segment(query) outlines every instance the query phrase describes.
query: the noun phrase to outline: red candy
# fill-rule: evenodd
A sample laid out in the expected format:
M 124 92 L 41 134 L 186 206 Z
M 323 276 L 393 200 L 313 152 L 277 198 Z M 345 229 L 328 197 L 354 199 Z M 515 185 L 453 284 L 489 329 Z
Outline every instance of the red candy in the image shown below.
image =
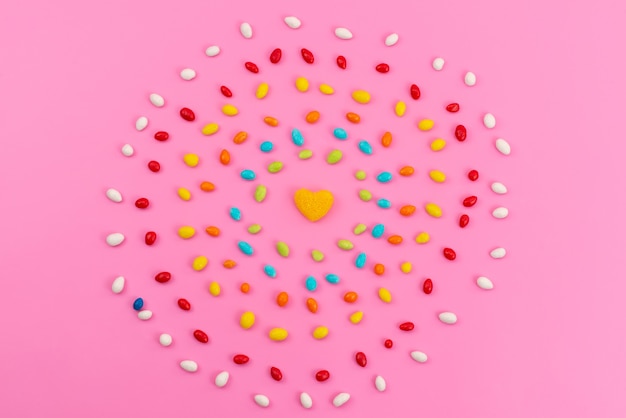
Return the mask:
M 468 224 L 470 220 L 469 216 L 466 214 L 462 214 L 459 220 L 459 226 L 462 228 L 466 227 Z
M 271 377 L 275 380 L 277 381 L 281 381 L 283 376 L 281 370 L 275 367 L 271 367 L 270 372 Z
M 424 281 L 423 286 L 423 291 L 425 294 L 429 294 L 432 292 L 433 288 L 433 283 L 431 279 L 429 278 L 428 278 Z
M 245 364 L 249 361 L 249 357 L 243 354 L 238 354 L 233 357 L 233 360 L 236 365 L 237 364 L 242 365 L 240 364 Z
M 220 88 L 221 93 L 226 97 L 230 98 L 231 96 L 232 98 L 233 94 L 231 90 L 227 87 L 222 85 Z
M 150 246 L 154 244 L 157 238 L 157 234 L 153 231 L 150 231 L 145 234 L 145 244 Z
M 347 62 L 345 57 L 341 55 L 339 56 L 338 56 L 336 60 L 338 67 L 342 69 L 346 69 L 347 65 Z
M 453 260 L 455 260 L 456 256 L 456 254 L 454 250 L 450 248 L 444 248 L 443 250 L 443 254 L 445 258 L 452 261 Z
M 165 141 L 169 139 L 169 135 L 167 132 L 163 131 L 159 131 L 155 133 L 154 138 L 159 141 Z
M 393 341 L 391 339 L 387 339 L 386 341 L 385 339 L 384 346 L 389 349 L 393 347 Z
M 367 359 L 365 354 L 362 352 L 357 352 L 355 356 L 356 363 L 360 366 L 363 367 L 365 367 L 367 363 Z
M 194 121 L 195 119 L 195 113 L 190 109 L 185 107 L 180 110 L 180 115 L 184 120 L 189 121 Z
M 208 343 L 209 339 L 208 335 L 204 332 L 201 330 L 195 330 L 193 334 L 196 340 L 202 343 Z
M 171 278 L 171 273 L 167 272 L 160 272 L 155 276 L 155 280 L 160 283 L 164 283 L 168 282 Z
M 461 142 L 465 141 L 467 134 L 466 128 L 462 125 L 458 125 L 455 130 L 455 136 L 458 141 Z
M 388 73 L 390 68 L 389 65 L 385 63 L 380 63 L 382 64 L 378 64 L 375 68 L 377 72 L 382 73 Z
M 191 308 L 190 302 L 183 298 L 179 298 L 181 299 L 178 299 L 177 303 L 181 310 L 189 311 Z
M 245 68 L 249 71 L 253 73 L 258 73 L 259 71 L 259 69 L 257 65 L 251 62 L 246 62 L 245 64 Z
M 479 174 L 478 171 L 474 170 L 470 170 L 472 171 L 468 172 L 468 176 L 469 180 L 474 181 L 475 181 L 479 178 Z
M 477 201 L 477 197 L 475 196 L 469 196 L 463 200 L 463 206 L 467 207 L 471 207 L 475 205 Z
M 270 55 L 270 62 L 274 64 L 278 63 L 281 60 L 282 56 L 282 52 L 280 48 L 275 48 Z
M 411 322 L 406 322 L 399 325 L 399 329 L 403 331 L 412 331 L 414 328 L 414 324 Z
M 315 377 L 317 381 L 322 382 L 328 380 L 330 376 L 330 373 L 326 370 L 321 370 L 316 373 Z
M 411 97 L 415 100 L 417 100 L 420 98 L 421 94 L 419 87 L 415 84 L 412 84 L 410 88 L 410 93 Z
M 150 161 L 148 164 L 148 168 L 153 172 L 159 172 L 161 167 L 160 168 L 160 163 L 156 161 Z
M 302 57 L 306 63 L 311 64 L 314 62 L 314 57 L 311 51 L 308 50 L 304 48 L 301 51 Z
M 140 198 L 136 200 L 135 205 L 137 208 L 144 209 L 148 207 L 149 205 L 149 200 L 146 198 Z
M 452 103 L 446 106 L 446 110 L 449 112 L 454 113 L 459 111 L 460 107 L 458 103 Z

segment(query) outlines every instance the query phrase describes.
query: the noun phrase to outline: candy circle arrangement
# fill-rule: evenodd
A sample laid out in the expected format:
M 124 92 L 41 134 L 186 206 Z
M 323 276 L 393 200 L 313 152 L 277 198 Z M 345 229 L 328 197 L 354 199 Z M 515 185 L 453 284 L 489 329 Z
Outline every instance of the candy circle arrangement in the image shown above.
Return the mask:
M 249 223 L 229 242 L 220 226 L 212 225 L 177 225 L 178 240 L 206 239 L 206 254 L 192 255 L 186 263 L 189 269 L 201 274 L 210 272 L 208 255 L 214 249 L 232 245 L 233 258 L 222 261 L 220 269 L 231 270 L 244 263 L 255 263 L 261 277 L 255 287 L 280 280 L 281 264 L 259 262 L 254 256 L 272 247 L 283 263 L 297 253 L 307 252 L 315 264 L 325 263 L 328 270 L 318 276 L 301 270 L 300 294 L 309 316 L 317 314 L 321 304 L 313 296 L 320 287 L 335 287 L 346 279 L 334 271 L 333 258 L 344 260 L 348 253 L 353 276 L 368 275 L 374 279 L 410 275 L 414 270 L 412 260 L 399 261 L 396 267 L 359 248 L 362 240 L 386 241 L 386 245 L 423 247 L 434 242 L 429 233 L 415 227 L 418 216 L 434 222 L 453 222 L 456 229 L 467 229 L 480 198 L 474 194 L 459 196 L 457 208 L 445 208 L 432 198 L 420 205 L 415 201 L 394 202 L 389 197 L 354 185 L 365 182 L 371 173 L 376 187 L 385 190 L 397 182 L 406 181 L 421 175 L 434 184 L 446 184 L 450 178 L 444 171 L 434 169 L 423 172 L 408 164 L 391 169 L 352 170 L 348 190 L 301 187 L 297 183 L 315 184 L 317 166 L 307 172 L 306 182 L 294 175 L 293 190 L 275 190 L 271 185 L 273 176 L 289 176 L 291 166 L 309 164 L 316 158 L 326 167 L 335 168 L 355 153 L 372 161 L 379 156 L 383 165 L 399 142 L 413 139 L 395 137 L 391 126 L 379 133 L 377 140 L 367 139 L 352 140 L 351 129 L 362 123 L 361 107 L 375 106 L 373 94 L 365 88 L 346 89 L 321 82 L 316 86 L 322 96 L 339 97 L 352 109 L 312 135 L 309 128 L 322 126 L 321 121 L 332 116 L 318 109 L 306 110 L 300 120 L 286 120 L 279 114 L 260 114 L 257 118 L 274 131 L 273 140 L 259 140 L 257 154 L 270 157 L 277 149 L 290 147 L 290 159 L 285 162 L 270 158 L 263 172 L 258 159 L 234 163 L 238 147 L 253 147 L 257 137 L 255 129 L 227 131 L 221 121 L 240 115 L 235 93 L 241 94 L 235 86 L 220 85 L 212 99 L 221 98 L 221 116 L 204 114 L 187 106 L 172 109 L 168 99 L 156 93 L 149 94 L 149 103 L 165 112 L 177 112 L 180 124 L 192 124 L 198 140 L 211 139 L 211 152 L 182 154 L 180 164 L 199 171 L 205 159 L 212 158 L 222 171 L 211 180 L 197 181 L 185 179 L 171 197 L 187 205 L 203 201 L 198 196 L 219 196 L 220 188 L 240 188 L 246 195 L 240 206 L 218 198 L 211 200 L 210 205 L 220 207 L 237 225 L 250 218 L 258 206 L 272 199 L 283 199 L 279 207 L 297 214 L 299 222 L 292 228 L 305 230 L 310 224 L 327 234 L 323 239 L 332 243 L 335 252 L 321 252 L 307 240 L 305 244 L 285 241 L 257 223 Z M 470 132 L 462 121 L 471 117 L 462 114 L 463 103 L 451 102 L 444 106 L 446 113 L 454 116 L 455 122 L 441 127 L 434 119 L 419 116 L 413 121 L 417 141 L 429 140 L 429 152 L 438 154 L 454 145 L 460 147 L 495 128 L 496 120 L 492 113 L 472 116 L 482 118 L 483 132 Z M 272 48 L 264 62 L 242 62 L 250 77 L 256 77 L 291 58 L 313 66 L 321 57 L 305 47 L 296 52 Z M 291 338 L 289 329 L 278 324 L 259 330 L 260 316 L 242 306 L 231 306 L 236 311 L 241 332 L 261 332 L 278 345 Z M 389 92 L 395 97 L 392 109 L 378 109 L 393 113 L 398 121 L 407 119 L 412 105 L 425 102 L 424 87 L 407 79 L 404 91 Z M 323 230 L 323 224 L 337 211 L 336 206 L 350 207 L 353 200 L 358 207 L 350 211 L 353 218 L 369 211 L 380 221 L 368 223 L 356 222 L 347 230 Z M 139 116 L 134 126 L 141 135 L 150 134 L 155 144 L 176 142 L 176 126 L 165 127 L 157 117 Z M 178 310 L 188 311 L 212 297 L 228 298 L 220 281 L 212 280 L 207 289 L 198 284 L 197 294 L 174 298 Z M 255 100 L 262 101 L 283 89 L 294 89 L 303 94 L 318 94 L 308 78 L 294 74 L 293 85 L 271 86 L 261 80 L 256 82 Z M 150 300 L 132 295 L 129 308 L 135 310 L 140 320 L 151 320 Z M 155 271 L 150 286 L 166 287 L 177 279 L 171 271 Z M 417 286 L 421 295 L 431 295 L 437 287 L 437 279 L 427 277 L 418 279 Z M 388 285 L 376 285 L 381 310 L 394 300 Z M 355 306 L 364 296 L 357 291 L 336 291 L 343 303 Z M 446 262 L 457 262 L 457 246 L 442 245 L 436 250 Z M 147 228 L 141 240 L 146 247 L 158 247 L 161 233 Z M 285 291 L 279 291 L 271 303 L 283 309 L 297 302 Z M 332 324 L 314 326 L 310 338 L 324 341 L 333 330 Z M 212 372 L 213 383 L 220 388 L 228 386 L 230 371 L 217 369 Z M 332 57 L 336 72 L 352 72 L 349 57 L 340 55 Z M 205 329 L 197 329 L 181 338 L 192 338 L 199 344 L 209 344 L 212 339 Z M 508 156 L 512 149 L 504 138 L 493 138 L 495 155 Z M 457 324 L 457 315 L 449 310 L 432 313 L 443 325 Z M 178 364 L 185 372 L 196 373 L 202 364 L 199 360 L 182 358 Z M 383 219 L 396 217 L 404 221 L 403 234 L 390 232 Z M 154 211 L 151 199 L 139 196 L 129 210 Z M 108 232 L 105 241 L 111 247 L 123 246 L 126 236 L 120 232 Z M 429 357 L 417 347 L 408 350 L 407 360 L 425 364 Z M 495 246 L 484 250 L 485 259 L 500 259 L 506 256 L 505 248 Z M 473 277 L 479 291 L 494 289 L 494 283 L 486 276 Z M 367 368 L 368 355 L 355 348 L 352 360 L 357 367 Z M 467 72 L 461 75 L 459 85 L 468 89 L 476 84 L 476 74 Z M 338 391 L 332 398 L 332 404 L 338 408 L 350 400 L 350 393 Z M 348 28 L 335 28 L 334 33 L 339 42 L 350 41 L 354 36 Z M 183 83 L 193 83 L 198 74 L 193 68 L 186 68 L 179 72 Z M 508 217 L 509 209 L 498 205 L 490 211 L 494 222 Z M 120 276 L 113 279 L 112 292 L 123 295 L 127 278 Z M 121 192 L 111 187 L 105 194 L 115 204 L 126 203 Z M 384 393 L 388 384 L 382 375 L 373 375 L 373 389 Z M 298 393 L 302 408 L 312 408 L 314 399 L 304 389 Z M 462 173 L 469 185 L 480 181 L 480 172 L 473 168 Z M 249 280 L 228 286 L 248 296 L 253 286 Z M 163 175 L 161 162 L 149 159 L 145 168 L 155 175 Z M 384 75 L 393 72 L 392 65 L 379 63 L 367 70 Z M 283 371 L 274 365 L 266 365 L 272 380 L 283 381 Z M 267 395 L 251 393 L 251 399 L 263 408 L 271 404 Z M 366 312 L 354 309 L 346 320 L 355 325 L 362 321 Z M 403 333 L 415 332 L 415 322 L 402 320 L 396 325 Z M 300 29 L 301 21 L 293 16 L 284 19 L 288 31 Z M 332 375 L 327 369 L 316 370 L 313 381 L 326 382 Z M 507 194 L 507 188 L 501 182 L 491 182 L 493 196 Z M 243 22 L 238 29 L 245 40 L 253 37 L 253 27 Z M 238 353 L 231 358 L 234 364 L 244 366 L 251 360 L 247 354 Z M 169 333 L 161 333 L 157 341 L 165 348 L 175 341 Z M 220 46 L 209 46 L 204 53 L 214 61 L 221 53 Z M 384 47 L 393 48 L 400 36 L 394 33 L 384 37 Z M 136 151 L 130 143 L 121 148 L 122 155 L 131 159 Z M 441 58 L 434 58 L 431 71 L 442 71 L 446 62 Z M 385 337 L 381 341 L 386 349 L 394 348 L 394 341 Z M 429 108 L 421 106 L 418 113 L 427 112 Z M 399 159 L 416 159 L 405 154 Z M 320 132 L 326 132 L 326 138 L 320 138 Z M 315 148 L 325 150 L 321 156 Z M 295 102 L 282 107 L 295 107 Z

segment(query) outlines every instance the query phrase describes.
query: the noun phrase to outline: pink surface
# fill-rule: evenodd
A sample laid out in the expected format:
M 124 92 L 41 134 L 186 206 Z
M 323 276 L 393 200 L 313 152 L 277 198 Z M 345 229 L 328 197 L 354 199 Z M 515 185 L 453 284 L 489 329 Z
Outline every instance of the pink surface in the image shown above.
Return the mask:
M 624 210 L 621 126 L 624 62 L 619 53 L 624 33 L 615 29 L 626 10 L 622 2 L 526 2 L 516 5 L 495 1 L 420 4 L 359 11 L 360 2 L 318 2 L 307 4 L 248 2 L 245 7 L 194 1 L 167 5 L 144 1 L 94 4 L 67 0 L 59 4 L 16 2 L 2 6 L 0 32 L 0 122 L 4 147 L 0 156 L 0 189 L 3 193 L 0 312 L 0 409 L 6 417 L 208 416 L 297 416 L 558 417 L 624 417 L 625 343 L 622 320 Z M 448 210 L 440 223 L 420 213 L 409 222 L 357 200 L 352 172 L 356 167 L 368 170 L 367 188 L 395 204 L 435 201 Z M 414 121 L 428 114 L 448 128 L 457 119 L 441 109 L 450 100 L 459 100 L 471 137 L 462 146 L 448 135 L 450 147 L 436 156 L 426 148 L 430 135 L 415 131 Z M 367 271 L 356 274 L 352 261 L 355 253 L 340 253 L 332 247 L 336 238 L 351 238 L 354 224 L 381 221 L 408 241 L 396 249 L 367 235 L 352 239 L 371 256 Z M 306 224 L 290 205 L 290 195 L 297 187 L 330 188 L 338 200 L 328 219 L 315 226 Z M 376 145 L 381 133 L 392 126 L 398 143 L 367 158 L 356 151 L 356 139 L 366 138 Z M 258 206 L 250 198 L 254 186 L 237 178 L 242 168 L 253 168 L 269 189 L 268 201 Z M 323 307 L 315 318 L 303 308 L 303 279 L 309 273 L 321 280 L 315 296 Z M 296 75 L 336 86 L 335 97 L 322 97 L 316 90 L 300 96 L 292 87 Z M 467 231 L 454 228 L 461 198 L 472 191 L 480 198 Z M 286 134 L 293 124 L 301 129 L 316 158 L 299 162 Z M 394 170 L 406 163 L 416 166 L 417 176 L 380 186 L 372 178 L 381 169 Z M 217 93 L 220 83 L 230 86 L 242 114 L 228 121 L 218 110 L 227 101 Z M 156 314 L 150 322 L 137 321 L 129 304 L 139 295 Z M 367 107 L 355 105 L 346 94 L 355 87 L 371 88 L 375 100 Z M 255 310 L 259 318 L 256 328 L 244 333 L 236 324 L 241 309 Z M 292 331 L 288 343 L 268 343 L 265 332 L 276 324 Z M 345 161 L 329 169 L 321 158 L 332 147 L 345 149 Z M 511 157 L 498 156 L 491 144 L 496 135 L 506 137 L 514 148 Z M 223 124 L 219 135 L 208 139 L 196 133 L 201 123 L 213 120 Z M 128 242 L 112 250 L 103 243 L 107 232 L 124 231 Z M 279 238 L 291 244 L 293 257 L 280 261 L 271 246 Z M 184 243 L 174 235 L 182 223 L 197 226 L 198 236 Z M 189 260 L 204 252 L 212 261 L 205 273 L 194 273 Z M 447 186 L 433 185 L 425 173 L 435 167 L 451 176 Z M 307 334 L 319 323 L 331 327 L 330 339 L 317 343 Z M 435 316 L 441 310 L 453 310 L 461 318 L 456 326 L 443 326 Z M 278 290 L 288 290 L 293 300 L 285 312 L 271 303 Z M 423 100 L 414 104 L 405 94 L 407 81 L 422 85 Z M 194 375 L 184 374 L 176 364 L 185 357 L 197 360 L 201 369 Z M 120 273 L 129 279 L 123 295 L 112 295 L 109 282 Z M 395 303 L 383 307 L 375 294 L 381 282 L 392 291 Z M 392 115 L 392 105 L 402 94 L 410 109 L 402 121 Z M 179 162 L 184 152 L 201 153 L 201 166 L 192 170 Z M 273 88 L 265 102 L 252 99 L 255 85 L 264 80 Z M 238 238 L 250 241 L 258 252 L 248 260 L 235 249 Z M 191 125 L 176 116 L 179 106 L 193 107 L 200 120 Z M 334 26 L 348 26 L 356 36 L 351 42 L 338 41 L 331 32 Z M 480 116 L 488 110 L 496 115 L 499 124 L 492 133 L 481 127 Z M 222 168 L 215 159 L 223 146 L 233 151 L 233 167 Z M 276 45 L 284 49 L 284 62 L 272 68 L 265 57 Z M 510 219 L 495 222 L 488 213 L 499 204 L 511 208 Z M 476 275 L 492 278 L 497 289 L 484 293 L 473 284 Z M 296 397 L 301 390 L 313 395 L 315 408 L 304 413 Z M 349 391 L 354 398 L 340 410 L 329 402 L 339 391 Z M 211 383 L 216 372 L 230 370 L 229 387 L 219 390 Z M 362 295 L 358 307 L 347 306 L 339 297 L 350 288 Z M 205 329 L 213 341 L 205 347 L 189 337 L 195 327 Z M 167 268 L 175 275 L 171 283 L 157 286 L 150 276 Z M 234 146 L 229 138 L 241 128 L 254 133 L 245 145 Z M 194 185 L 205 178 L 219 185 L 215 194 L 202 195 Z M 285 161 L 285 172 L 271 177 L 263 168 L 273 159 Z M 121 190 L 126 200 L 117 206 L 103 196 L 108 186 Z M 316 53 L 316 66 L 308 67 L 296 54 L 301 46 Z M 340 115 L 352 109 L 363 116 L 364 124 L 350 127 Z M 424 248 L 414 245 L 415 231 L 431 231 L 434 240 Z M 304 26 L 294 33 L 281 22 L 284 15 L 298 15 Z M 260 410 L 250 398 L 260 391 L 273 400 L 269 410 Z M 285 121 L 278 130 L 258 124 L 265 112 Z M 346 322 L 347 313 L 362 308 L 367 317 L 357 328 Z M 226 207 L 237 204 L 245 215 L 240 225 L 228 220 Z M 356 368 L 350 357 L 360 349 L 371 359 L 367 369 Z M 244 19 L 254 25 L 254 40 L 243 40 L 237 29 Z M 340 144 L 330 136 L 334 125 L 349 129 L 350 140 Z M 324 117 L 315 127 L 298 121 L 316 107 Z M 151 249 L 141 243 L 144 231 L 154 228 L 161 238 Z M 506 183 L 511 193 L 498 197 L 487 188 L 494 179 Z M 154 109 L 146 99 L 153 90 L 165 96 L 167 107 Z M 441 246 L 454 246 L 460 256 L 454 264 L 441 259 Z M 212 279 L 221 282 L 224 296 L 213 300 L 205 290 Z M 334 376 L 323 385 L 311 379 L 316 368 L 328 368 Z M 263 276 L 259 266 L 268 260 L 280 270 L 274 281 Z M 435 292 L 427 297 L 417 290 L 425 276 L 435 279 Z M 195 192 L 192 202 L 177 201 L 174 190 L 183 185 Z M 490 260 L 487 251 L 502 244 L 510 252 L 505 260 Z M 209 223 L 222 227 L 218 245 L 201 231 Z M 313 248 L 325 250 L 328 260 L 318 266 L 305 254 Z M 350 70 L 341 74 L 332 61 L 340 51 L 349 59 Z M 199 71 L 194 82 L 182 82 L 177 73 L 187 65 Z M 152 119 L 147 130 L 137 134 L 132 124 L 141 113 Z M 168 143 L 156 143 L 150 135 L 162 126 L 173 135 Z M 387 378 L 388 392 L 379 395 L 372 387 L 376 373 Z M 420 365 L 407 356 L 413 348 L 429 353 L 429 363 Z M 470 90 L 461 83 L 465 70 L 475 71 L 479 84 Z M 234 366 L 229 358 L 240 351 L 253 357 L 246 367 Z M 286 380 L 275 384 L 266 371 L 271 364 L 282 368 Z M 382 39 L 393 30 L 402 36 L 395 48 L 382 47 Z M 262 66 L 256 77 L 242 70 L 240 62 L 249 59 Z M 274 140 L 275 153 L 263 156 L 256 148 L 263 139 Z M 395 326 L 403 320 L 415 320 L 417 331 L 403 335 Z M 393 73 L 383 76 L 370 70 L 379 60 L 390 63 Z M 169 349 L 158 346 L 159 332 L 170 332 L 176 341 Z M 146 213 L 133 207 L 132 202 L 143 195 L 154 203 Z M 404 258 L 414 262 L 414 273 L 404 277 L 396 267 Z M 343 278 L 336 288 L 322 281 L 322 274 L 333 271 Z M 202 51 L 214 42 L 222 47 L 222 55 L 210 60 Z M 384 279 L 371 274 L 371 263 L 381 261 L 388 266 Z M 192 313 L 181 312 L 174 303 L 185 296 L 195 305 Z M 144 164 L 154 157 L 165 167 L 160 174 L 149 173 Z M 126 160 L 118 151 L 125 142 L 134 144 L 136 155 Z M 463 175 L 471 167 L 481 171 L 480 181 L 472 185 Z M 265 230 L 253 238 L 243 228 L 257 220 Z M 241 265 L 228 272 L 219 265 L 224 258 L 236 258 Z M 244 296 L 235 289 L 243 279 L 252 283 L 253 293 Z M 440 74 L 429 67 L 436 55 L 448 61 Z M 392 351 L 381 347 L 386 336 L 397 342 Z

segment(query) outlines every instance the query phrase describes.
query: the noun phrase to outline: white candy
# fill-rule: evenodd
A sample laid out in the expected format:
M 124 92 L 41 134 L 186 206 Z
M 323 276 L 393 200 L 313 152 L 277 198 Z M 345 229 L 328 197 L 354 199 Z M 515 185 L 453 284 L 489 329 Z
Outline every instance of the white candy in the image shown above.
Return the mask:
M 494 209 L 492 213 L 493 217 L 497 218 L 498 219 L 503 219 L 507 217 L 509 213 L 508 209 L 504 207 L 499 207 L 495 209 Z
M 164 98 L 160 95 L 155 93 L 151 93 L 149 97 L 150 102 L 156 107 L 162 107 L 164 106 L 165 102 Z
M 457 321 L 457 315 L 451 312 L 443 312 L 439 314 L 439 317 L 440 321 L 446 324 L 455 324 Z
M 113 247 L 120 245 L 124 240 L 125 238 L 123 234 L 119 233 L 112 233 L 107 236 L 106 239 L 107 244 Z
M 132 146 L 130 144 L 126 144 L 121 148 L 121 152 L 124 156 L 129 157 L 133 155 L 134 154 L 134 150 Z
M 148 310 L 142 310 L 137 313 L 139 320 L 149 320 L 152 316 L 153 315 L 152 311 Z
M 432 65 L 435 70 L 440 71 L 443 69 L 445 62 L 443 58 L 438 57 L 433 60 Z
M 208 47 L 205 52 L 207 56 L 212 57 L 214 57 L 218 55 L 221 51 L 219 47 L 219 46 L 214 45 Z
M 332 400 L 334 407 L 339 407 L 345 404 L 350 398 L 350 394 L 343 392 L 345 393 L 340 393 L 334 397 L 333 402 Z
M 495 143 L 495 146 L 498 151 L 504 155 L 509 155 L 511 151 L 511 147 L 510 146 L 506 140 L 502 138 L 498 138 Z
M 140 116 L 136 121 L 136 122 L 135 126 L 138 131 L 142 131 L 143 130 L 147 127 L 148 123 L 148 121 L 147 117 L 143 116 Z
M 425 363 L 428 359 L 427 355 L 423 352 L 419 351 L 412 351 L 410 354 L 411 358 L 415 361 L 421 363 Z
M 287 25 L 289 27 L 293 29 L 298 29 L 301 25 L 301 20 L 294 16 L 284 17 L 284 21 Z
M 117 294 L 121 293 L 124 289 L 125 283 L 125 278 L 122 276 L 117 276 L 112 283 L 112 289 L 113 293 Z
M 504 184 L 499 182 L 495 182 L 491 184 L 491 188 L 494 193 L 501 194 L 506 194 L 508 190 Z
M 300 395 L 300 402 L 302 406 L 306 409 L 310 409 L 313 405 L 313 402 L 311 397 L 308 393 L 304 392 L 303 391 Z
M 385 45 L 389 47 L 394 45 L 398 42 L 399 38 L 399 36 L 397 33 L 393 33 L 389 35 L 388 35 L 385 40 Z
M 184 360 L 180 362 L 180 367 L 184 370 L 188 372 L 193 373 L 197 371 L 198 369 L 198 365 L 195 361 L 191 360 Z
M 485 127 L 489 129 L 493 129 L 496 125 L 496 120 L 494 115 L 490 113 L 488 113 L 484 115 L 483 122 Z
M 495 259 L 499 259 L 505 257 L 506 253 L 506 252 L 505 248 L 500 247 L 495 249 L 490 252 L 490 256 Z
M 464 81 L 467 86 L 474 86 L 476 83 L 476 77 L 474 73 L 472 72 L 468 72 L 465 74 Z
M 269 406 L 270 402 L 269 398 L 267 396 L 260 394 L 258 394 L 254 396 L 254 400 L 257 404 L 258 405 L 265 408 Z
M 246 22 L 245 22 L 240 25 L 240 31 L 243 37 L 247 39 L 248 39 L 252 38 L 253 32 L 252 33 L 252 28 L 250 24 Z
M 196 76 L 196 71 L 190 68 L 186 68 L 181 71 L 180 76 L 183 80 L 189 81 L 195 78 Z
M 122 197 L 121 193 L 117 190 L 112 188 L 109 188 L 106 192 L 106 196 L 112 201 L 116 203 L 118 203 L 122 201 Z
M 228 382 L 229 378 L 229 372 L 225 371 L 221 371 L 215 378 L 215 385 L 220 388 L 224 387 Z
M 378 391 L 383 392 L 386 390 L 386 383 L 385 379 L 381 376 L 377 376 L 375 379 L 375 386 Z
M 336 28 L 335 31 L 335 35 L 340 39 L 347 40 L 352 39 L 353 35 L 349 29 L 345 28 Z
M 492 290 L 494 286 L 492 282 L 489 278 L 482 276 L 477 278 L 476 282 L 478 286 L 482 289 L 487 290 Z
M 171 345 L 173 341 L 172 336 L 168 334 L 164 333 L 159 336 L 159 341 L 162 346 L 167 347 Z

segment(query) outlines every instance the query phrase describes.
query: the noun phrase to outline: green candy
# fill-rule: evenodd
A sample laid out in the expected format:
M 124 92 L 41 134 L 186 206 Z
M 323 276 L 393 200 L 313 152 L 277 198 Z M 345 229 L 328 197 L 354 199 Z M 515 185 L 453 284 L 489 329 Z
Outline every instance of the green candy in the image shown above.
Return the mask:
M 309 159 L 313 156 L 313 152 L 310 150 L 306 149 L 301 151 L 300 151 L 298 155 L 299 159 L 304 160 Z
M 362 170 L 360 170 L 355 173 L 355 177 L 356 179 L 361 181 L 366 179 L 366 172 Z
M 271 173 L 277 173 L 281 171 L 283 167 L 283 163 L 279 161 L 278 161 L 271 163 L 268 167 L 268 171 Z
M 366 202 L 371 200 L 372 198 L 372 194 L 368 190 L 364 190 L 364 189 L 359 191 L 359 196 L 361 200 Z
M 357 225 L 356 225 L 353 231 L 355 235 L 359 235 L 363 233 L 367 230 L 367 226 L 365 224 L 361 223 Z
M 260 232 L 262 228 L 260 224 L 252 224 L 247 229 L 250 234 L 256 234 Z
M 289 246 L 284 242 L 281 241 L 276 244 L 277 253 L 278 252 L 280 256 L 284 257 L 288 257 L 290 252 Z
M 313 250 L 311 253 L 311 255 L 314 261 L 319 262 L 320 262 L 324 259 L 324 255 L 321 251 L 317 250 Z
M 345 250 L 351 250 L 354 248 L 354 244 L 350 241 L 345 239 L 342 239 L 337 242 L 337 245 L 340 249 Z
M 254 195 L 255 200 L 260 203 L 263 202 L 266 197 L 267 192 L 267 188 L 263 185 L 259 185 L 256 189 Z
M 339 150 L 333 150 L 328 154 L 327 159 L 327 163 L 330 164 L 335 164 L 341 161 L 341 160 L 343 156 L 342 152 Z

